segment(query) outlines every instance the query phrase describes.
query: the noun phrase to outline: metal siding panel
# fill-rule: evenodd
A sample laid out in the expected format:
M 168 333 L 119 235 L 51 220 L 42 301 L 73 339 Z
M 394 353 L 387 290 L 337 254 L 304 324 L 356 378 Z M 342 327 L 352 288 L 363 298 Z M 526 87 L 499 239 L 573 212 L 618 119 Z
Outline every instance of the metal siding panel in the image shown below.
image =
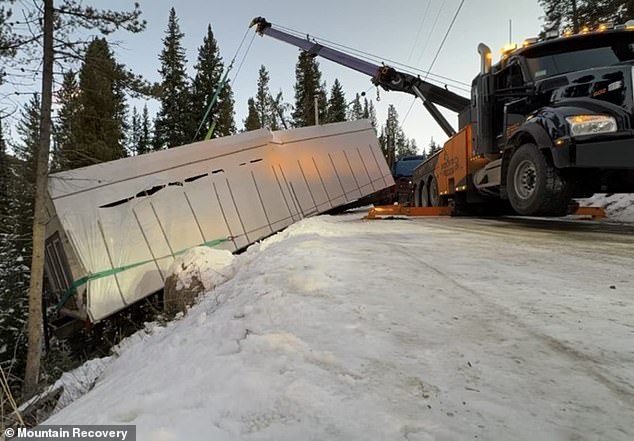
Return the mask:
M 318 213 L 367 195 L 393 184 L 389 170 L 381 154 L 375 134 L 366 120 L 278 132 L 241 135 L 206 142 L 85 168 L 52 177 L 49 187 L 58 198 L 53 201 L 62 226 L 74 234 L 74 245 L 84 267 L 92 273 L 148 260 L 153 261 L 117 274 L 93 280 L 87 283 L 89 316 L 94 320 L 100 320 L 159 289 L 176 253 L 209 240 L 228 238 L 219 248 L 235 251 L 287 226 L 303 217 Z M 155 187 L 157 191 L 148 196 L 142 193 Z M 121 204 L 108 208 L 97 208 L 112 203 Z
M 229 238 L 234 235 L 228 224 L 222 215 L 222 210 L 213 188 L 213 183 L 214 179 L 210 177 L 205 178 L 186 184 L 184 189 L 190 202 L 206 241 Z M 219 245 L 218 248 L 233 251 L 237 249 L 230 240 L 229 242 Z
M 153 207 L 171 250 L 176 254 L 193 246 L 202 244 L 204 239 L 196 223 L 196 220 L 184 195 L 183 187 L 175 186 L 166 188 L 158 193 L 153 198 L 152 203 Z

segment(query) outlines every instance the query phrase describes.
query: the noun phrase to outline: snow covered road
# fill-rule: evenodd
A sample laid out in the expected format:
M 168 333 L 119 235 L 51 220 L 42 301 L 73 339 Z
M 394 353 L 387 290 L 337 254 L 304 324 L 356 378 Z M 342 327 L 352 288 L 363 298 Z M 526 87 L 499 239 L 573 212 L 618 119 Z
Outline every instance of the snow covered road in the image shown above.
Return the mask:
M 436 218 L 366 222 L 357 213 L 338 217 L 319 217 L 302 221 L 236 258 L 236 276 L 210 293 L 183 318 L 127 346 L 109 366 L 92 391 L 51 418 L 46 424 L 137 424 L 138 440 L 528 440 L 634 440 L 634 237 L 563 228 L 540 229 L 521 222 L 451 218 Z

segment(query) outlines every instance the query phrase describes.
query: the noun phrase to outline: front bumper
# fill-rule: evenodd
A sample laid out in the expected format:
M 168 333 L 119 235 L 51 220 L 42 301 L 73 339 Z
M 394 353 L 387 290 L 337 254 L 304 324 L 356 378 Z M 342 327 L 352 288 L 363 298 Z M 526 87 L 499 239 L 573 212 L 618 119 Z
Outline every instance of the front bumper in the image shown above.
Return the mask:
M 594 142 L 578 142 L 559 147 L 554 147 L 552 150 L 554 163 L 557 168 L 590 168 L 613 169 L 634 169 L 634 138 L 629 137 L 627 138 L 616 139 Z

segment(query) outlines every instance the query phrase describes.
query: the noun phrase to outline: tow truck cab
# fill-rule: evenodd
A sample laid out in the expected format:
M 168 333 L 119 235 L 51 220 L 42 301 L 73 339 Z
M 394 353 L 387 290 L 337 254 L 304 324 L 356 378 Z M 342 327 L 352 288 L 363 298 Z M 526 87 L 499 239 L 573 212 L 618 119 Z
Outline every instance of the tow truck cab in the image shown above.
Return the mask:
M 469 160 L 482 165 L 472 174 L 472 199 L 486 195 L 509 200 L 514 209 L 521 214 L 562 214 L 572 197 L 588 196 L 596 192 L 634 192 L 634 31 L 626 29 L 605 30 L 547 40 L 539 42 L 534 39 L 525 41 L 521 48 L 506 48 L 499 63 L 491 66 L 490 50 L 481 44 L 482 69 L 472 84 L 471 108 L 460 117 L 460 128 L 471 125 L 471 150 L 468 154 Z

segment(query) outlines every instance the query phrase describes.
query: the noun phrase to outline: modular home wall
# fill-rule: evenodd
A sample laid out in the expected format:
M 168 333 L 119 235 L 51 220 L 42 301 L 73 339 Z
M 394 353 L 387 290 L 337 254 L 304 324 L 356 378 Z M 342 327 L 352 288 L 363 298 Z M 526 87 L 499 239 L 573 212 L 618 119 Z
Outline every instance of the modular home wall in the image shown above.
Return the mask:
M 77 279 L 90 273 L 94 277 L 85 284 L 86 310 L 91 321 L 98 321 L 162 288 L 175 256 L 191 247 L 206 244 L 233 251 L 243 248 L 305 217 L 321 213 L 393 185 L 392 177 L 379 148 L 375 132 L 366 120 L 272 133 L 264 130 L 204 142 L 51 175 L 49 191 L 60 224 L 50 229 L 51 235 L 60 225 L 68 238 L 73 259 L 79 263 L 73 267 L 73 277 Z

